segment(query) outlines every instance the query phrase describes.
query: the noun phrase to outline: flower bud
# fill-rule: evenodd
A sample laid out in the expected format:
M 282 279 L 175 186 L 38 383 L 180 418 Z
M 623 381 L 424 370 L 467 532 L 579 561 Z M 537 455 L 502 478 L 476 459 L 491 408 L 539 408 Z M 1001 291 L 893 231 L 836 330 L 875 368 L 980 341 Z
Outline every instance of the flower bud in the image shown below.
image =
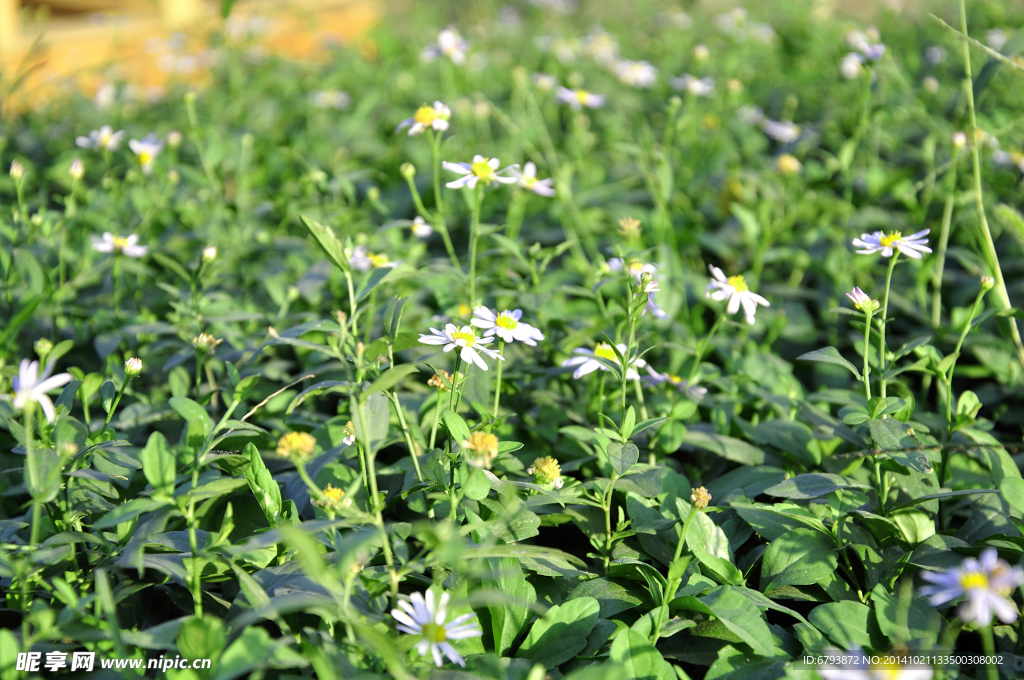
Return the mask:
M 710 52 L 707 46 L 703 44 L 697 44 L 693 49 L 693 56 L 696 61 L 701 62 L 705 61 L 710 57 Z
M 986 275 L 981 277 L 981 287 L 982 291 L 988 291 L 992 289 L 995 284 L 995 279 L 991 276 Z
M 736 94 L 741 93 L 744 87 L 743 84 L 740 80 L 734 78 L 728 80 L 726 84 L 728 92 L 732 94 Z
M 379 201 L 381 193 L 379 187 L 374 186 L 367 189 L 367 199 L 371 202 L 375 202 Z
M 527 473 L 533 475 L 533 482 L 540 486 L 549 486 L 559 490 L 564 484 L 564 481 L 561 476 L 561 470 L 558 461 L 554 458 L 549 456 L 541 457 L 535 459 L 531 467 L 527 469 Z
M 124 369 L 126 378 L 131 379 L 138 377 L 143 372 L 143 364 L 141 360 L 133 357 L 126 360 L 124 364 Z
M 171 169 L 168 173 L 167 177 L 170 184 L 175 185 L 179 183 L 180 179 L 180 175 L 177 170 Z
M 182 133 L 176 130 L 170 131 L 167 136 L 167 145 L 171 148 L 179 148 L 183 140 L 183 136 Z
M 498 452 L 498 439 L 494 434 L 477 431 L 470 434 L 469 438 L 461 442 L 460 446 L 466 455 L 466 462 L 475 467 L 489 469 Z
M 967 143 L 967 138 L 966 134 L 962 131 L 956 131 L 952 136 L 951 140 L 954 148 L 959 150 L 965 147 Z
M 624 217 L 619 222 L 619 234 L 624 238 L 628 240 L 639 238 L 642 232 L 639 220 L 629 217 Z
M 221 344 L 224 341 L 221 339 L 217 339 L 209 333 L 202 333 L 193 339 L 192 344 L 195 349 L 204 354 L 213 354 L 217 345 Z
M 211 262 L 215 260 L 217 256 L 218 252 L 216 246 L 207 246 L 203 251 L 202 257 L 205 262 Z
M 12 161 L 9 172 L 11 177 L 16 181 L 20 181 L 24 175 L 24 168 L 22 164 L 18 161 Z
M 784 174 L 790 175 L 799 173 L 802 171 L 803 167 L 801 163 L 797 158 L 790 154 L 781 154 L 776 161 L 776 166 L 778 170 Z
M 708 505 L 711 499 L 711 495 L 704 486 L 692 490 L 691 499 L 694 506 L 699 509 L 705 509 Z
M 315 438 L 307 432 L 288 432 L 280 438 L 275 452 L 282 457 L 302 460 L 308 458 L 313 455 L 316 442 Z
M 416 168 L 413 164 L 409 163 L 403 163 L 400 168 L 400 172 L 403 178 L 407 180 L 411 180 L 415 176 L 416 172 Z
M 939 89 L 939 83 L 938 79 L 933 76 L 928 75 L 922 80 L 922 85 L 926 92 L 933 94 L 937 93 Z
M 36 353 L 43 360 L 52 350 L 54 346 L 52 342 L 45 338 L 41 338 L 35 342 L 33 346 Z
M 79 158 L 75 158 L 69 168 L 68 173 L 71 178 L 75 180 L 80 180 L 84 174 L 84 164 Z

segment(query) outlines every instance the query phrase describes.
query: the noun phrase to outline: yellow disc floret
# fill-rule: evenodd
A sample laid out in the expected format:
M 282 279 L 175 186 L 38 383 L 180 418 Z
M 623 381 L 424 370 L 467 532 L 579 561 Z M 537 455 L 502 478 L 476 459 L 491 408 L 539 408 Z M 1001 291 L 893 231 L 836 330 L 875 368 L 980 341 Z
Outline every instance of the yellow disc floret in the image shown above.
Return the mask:
M 475 162 L 471 164 L 471 171 L 481 182 L 488 183 L 492 182 L 495 176 L 495 172 L 489 163 L 489 159 L 484 158 L 480 161 Z
M 452 340 L 456 342 L 462 340 L 465 347 L 474 347 L 478 341 L 474 331 L 471 329 L 466 330 L 458 330 L 451 333 Z
M 966 572 L 960 578 L 960 586 L 965 590 L 976 589 L 974 588 L 983 589 L 988 588 L 989 582 L 988 576 L 984 573 L 978 572 Z
M 505 329 L 512 330 L 518 326 L 518 321 L 514 318 L 513 318 L 509 312 L 505 311 L 498 315 L 496 322 L 497 326 Z
M 891 247 L 895 244 L 900 242 L 902 238 L 901 232 L 896 231 L 884 236 L 880 239 L 880 244 L 884 247 Z
M 561 471 L 560 466 L 557 460 L 550 456 L 543 456 L 535 459 L 532 465 L 527 471 L 533 475 L 534 483 L 543 486 L 553 485 L 560 486 L 561 476 Z
M 434 121 L 440 117 L 433 107 L 424 105 L 418 108 L 413 117 L 415 122 L 424 126 L 431 126 Z
M 749 291 L 749 288 L 745 281 L 744 277 L 741 275 L 728 277 L 727 284 L 733 288 L 736 292 L 741 293 Z
M 433 643 L 438 644 L 443 643 L 447 641 L 447 634 L 444 626 L 434 623 L 428 623 L 422 627 L 422 634 L 425 639 Z
M 469 438 L 461 442 L 461 448 L 466 452 L 467 462 L 475 467 L 490 469 L 491 463 L 498 453 L 498 438 L 490 433 L 477 431 L 470 434 Z
M 594 351 L 594 355 L 600 357 L 604 358 L 617 363 L 618 359 L 610 344 L 606 343 L 598 343 Z
M 303 459 L 307 458 L 313 454 L 316 441 L 312 435 L 304 432 L 289 432 L 280 438 L 276 450 L 277 454 L 286 458 L 292 458 Z

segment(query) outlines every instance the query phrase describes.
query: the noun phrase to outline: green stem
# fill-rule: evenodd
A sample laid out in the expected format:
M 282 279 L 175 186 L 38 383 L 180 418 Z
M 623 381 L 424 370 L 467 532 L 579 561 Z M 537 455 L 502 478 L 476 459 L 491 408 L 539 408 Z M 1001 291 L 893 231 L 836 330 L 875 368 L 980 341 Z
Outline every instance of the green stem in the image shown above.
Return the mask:
M 132 378 L 126 377 L 122 384 L 106 417 L 103 427 L 100 431 L 100 433 L 104 432 L 107 428 L 128 385 L 131 382 Z M 197 393 L 197 400 L 198 398 L 198 391 Z
M 601 416 L 603 412 L 605 397 L 605 393 L 606 371 L 600 371 L 598 395 L 598 423 L 601 423 Z
M 472 199 L 472 218 L 470 236 L 470 308 L 475 307 L 477 303 L 476 290 L 476 264 L 479 235 L 480 212 L 483 193 L 483 186 L 478 184 L 474 191 L 474 195 Z
M 975 199 L 987 258 L 996 282 L 997 298 L 1000 309 L 1010 309 L 1011 304 L 999 262 L 998 256 L 985 213 L 981 180 L 981 171 L 977 124 L 973 90 L 973 80 L 969 42 L 964 38 L 962 45 L 965 73 L 964 87 L 967 99 L 968 112 L 971 125 L 970 148 L 971 149 Z M 1022 365 L 1024 365 L 1024 345 L 1014 317 L 1007 317 L 1007 322 Z M 967 38 L 968 32 L 965 0 L 960 0 L 961 33 Z
M 933 328 L 938 328 L 941 323 L 942 280 L 945 260 L 951 228 L 951 222 L 952 214 L 955 203 L 956 173 L 957 165 L 955 157 L 949 173 L 949 187 L 944 206 L 935 269 L 933 276 L 932 324 Z
M 442 135 L 432 130 L 428 130 L 432 155 L 433 184 L 435 200 L 435 206 L 434 225 L 441 235 L 447 252 L 455 269 L 459 271 L 461 267 L 448 230 L 445 215 L 445 210 L 440 177 L 441 163 L 440 148 L 442 140 Z M 409 182 L 415 198 L 419 202 L 419 196 L 410 177 Z M 425 217 L 427 217 L 426 212 L 422 207 L 422 203 L 418 202 Z
M 862 377 L 865 389 L 866 400 L 870 401 L 871 397 L 869 356 L 870 354 L 870 334 L 873 312 L 869 311 L 865 313 L 864 353 L 863 364 L 863 373 Z
M 988 624 L 978 630 L 982 638 L 984 653 L 986 657 L 986 666 L 987 680 L 998 680 L 999 674 L 997 666 L 989 661 L 995 654 L 995 648 L 993 630 L 992 624 Z
M 114 307 L 115 319 L 120 317 L 120 283 L 121 260 L 119 255 L 115 250 L 112 273 L 113 279 L 113 287 Z
M 195 387 L 195 396 L 197 403 L 200 399 L 200 389 L 202 381 L 203 353 L 197 349 L 196 354 L 196 364 Z
M 497 364 L 497 369 L 493 413 L 494 417 L 497 419 L 501 392 L 502 380 L 502 374 L 504 361 L 498 359 Z M 499 338 L 498 354 L 502 355 L 505 345 L 505 341 Z
M 718 317 L 710 330 L 703 340 L 698 345 L 695 358 L 689 375 L 687 379 L 687 385 L 691 387 L 699 369 L 702 359 L 721 324 L 725 317 L 725 311 Z
M 350 272 L 345 272 L 344 275 L 346 279 L 348 297 L 350 307 L 349 316 L 352 327 L 351 335 L 354 337 L 358 337 L 358 330 L 356 314 L 357 310 L 357 304 L 354 291 L 353 279 Z
M 431 430 L 430 441 L 430 449 L 435 449 L 436 435 L 441 412 L 441 393 L 438 391 L 434 412 L 434 416 Z
M 895 249 L 890 259 L 889 267 L 887 271 L 879 333 L 879 360 L 880 378 L 879 397 L 886 398 L 886 380 L 885 376 L 886 368 L 886 349 L 885 340 L 888 308 L 891 280 L 894 268 L 899 256 L 899 251 Z
M 26 469 L 31 470 L 32 482 L 30 490 L 38 483 L 38 472 L 36 466 L 34 439 L 34 414 L 35 404 L 31 402 L 25 405 L 24 414 L 24 423 L 26 458 Z M 41 531 L 41 504 L 32 493 L 31 510 L 32 514 L 30 536 L 30 546 L 34 547 L 38 544 Z
M 613 472 L 606 491 L 602 499 L 602 505 L 604 510 L 605 528 L 606 532 L 605 553 L 603 557 L 605 570 L 607 570 L 613 548 L 613 536 L 611 528 L 611 506 L 613 499 L 613 494 L 614 486 L 619 476 L 617 473 Z
M 881 461 L 875 456 L 874 465 L 874 471 L 876 483 L 876 491 L 878 495 L 880 510 L 879 514 L 884 517 L 886 514 L 886 508 L 888 491 L 887 478 L 884 471 L 881 468 Z
M 685 545 L 689 527 L 698 511 L 697 505 L 691 505 L 691 508 L 684 523 L 675 551 L 673 561 L 678 560 Z

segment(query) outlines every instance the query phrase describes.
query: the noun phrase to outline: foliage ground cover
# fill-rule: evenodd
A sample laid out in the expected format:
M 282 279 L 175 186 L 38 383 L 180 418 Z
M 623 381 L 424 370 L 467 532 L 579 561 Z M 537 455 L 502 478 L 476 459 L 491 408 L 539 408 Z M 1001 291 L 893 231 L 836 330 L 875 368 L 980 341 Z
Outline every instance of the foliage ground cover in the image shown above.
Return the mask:
M 75 651 L 106 659 L 211 659 L 210 668 L 168 668 L 167 677 L 603 679 L 1013 677 L 1020 652 L 1024 485 L 1020 474 L 1024 360 L 1014 301 L 1024 300 L 1024 221 L 1017 209 L 1024 159 L 1021 8 L 1009 4 L 941 2 L 914 17 L 885 9 L 871 28 L 848 22 L 823 1 L 717 13 L 660 2 L 578 8 L 566 0 L 513 4 L 419 5 L 321 66 L 284 61 L 259 49 L 260 21 L 231 15 L 211 41 L 212 87 L 193 92 L 183 81 L 153 101 L 114 81 L 94 102 L 78 96 L 4 119 L 0 326 L 0 679 L 70 672 Z M 927 655 L 924 662 L 882 668 L 886 653 Z M 999 666 L 952 653 L 1004 656 Z

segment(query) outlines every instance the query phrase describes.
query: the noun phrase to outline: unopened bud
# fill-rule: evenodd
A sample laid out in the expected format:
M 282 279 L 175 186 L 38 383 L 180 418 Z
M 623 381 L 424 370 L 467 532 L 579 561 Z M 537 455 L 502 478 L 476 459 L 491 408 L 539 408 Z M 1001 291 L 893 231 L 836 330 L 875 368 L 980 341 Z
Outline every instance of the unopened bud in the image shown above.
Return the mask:
M 367 199 L 371 202 L 377 202 L 380 198 L 381 193 L 379 187 L 374 186 L 367 189 Z
M 180 146 L 183 140 L 183 136 L 182 133 L 176 130 L 170 131 L 167 136 L 167 145 L 171 148 L 176 148 Z
M 404 179 L 411 180 L 416 174 L 416 168 L 413 164 L 409 163 L 403 163 L 400 167 L 400 172 Z
M 177 170 L 171 169 L 168 173 L 167 177 L 170 184 L 175 185 L 179 183 L 180 179 L 180 175 Z
M 71 178 L 75 180 L 80 180 L 84 174 L 84 164 L 79 158 L 75 158 L 69 168 L 68 173 Z
M 313 182 L 318 184 L 325 183 L 328 179 L 328 175 L 323 171 L 318 169 L 314 169 L 309 172 L 309 179 Z
M 195 349 L 204 354 L 213 354 L 217 345 L 221 344 L 224 341 L 221 339 L 217 339 L 213 336 L 207 333 L 202 333 L 193 339 L 192 344 Z
M 211 262 L 216 259 L 218 252 L 216 246 L 209 246 L 204 248 L 202 257 L 205 262 Z
M 966 146 L 967 142 L 967 138 L 966 134 L 962 131 L 956 131 L 952 136 L 952 143 L 955 149 L 961 149 Z
M 41 338 L 35 342 L 33 346 L 36 353 L 43 360 L 52 350 L 54 346 L 52 342 L 45 338 Z
M 140 358 L 132 358 L 125 360 L 124 368 L 126 378 L 131 379 L 138 377 L 143 372 L 143 364 Z
M 993 277 L 985 275 L 981 277 L 981 287 L 982 291 L 988 291 L 992 289 L 995 285 L 995 281 Z
M 11 177 L 16 181 L 20 181 L 24 175 L 24 168 L 22 164 L 18 161 L 12 161 L 9 172 Z
M 706 45 L 702 44 L 697 44 L 693 49 L 693 56 L 696 61 L 701 62 L 705 61 L 709 58 L 710 54 L 709 50 Z
M 699 509 L 705 509 L 708 505 L 711 499 L 711 495 L 704 486 L 692 490 L 691 499 L 694 506 Z

